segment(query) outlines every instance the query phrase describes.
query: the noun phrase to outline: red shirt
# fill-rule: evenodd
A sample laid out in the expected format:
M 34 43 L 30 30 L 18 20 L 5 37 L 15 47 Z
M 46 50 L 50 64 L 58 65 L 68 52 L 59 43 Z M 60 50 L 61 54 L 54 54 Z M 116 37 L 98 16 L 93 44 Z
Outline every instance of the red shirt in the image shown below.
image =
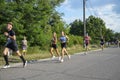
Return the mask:
M 89 43 L 90 39 L 90 37 L 89 36 L 85 36 L 85 43 Z

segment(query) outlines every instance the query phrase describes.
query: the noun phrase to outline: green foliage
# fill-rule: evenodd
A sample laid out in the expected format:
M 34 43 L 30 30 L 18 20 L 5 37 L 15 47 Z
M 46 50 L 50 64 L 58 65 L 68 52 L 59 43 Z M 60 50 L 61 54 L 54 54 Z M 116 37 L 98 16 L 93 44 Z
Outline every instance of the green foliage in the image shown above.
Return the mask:
M 77 45 L 83 45 L 83 38 L 80 36 L 69 35 L 69 39 L 68 46 Z
M 6 24 L 6 23 L 10 21 L 13 22 L 13 29 L 15 32 L 17 36 L 17 43 L 20 45 L 24 35 L 25 36 L 27 37 L 29 47 L 39 46 L 39 49 L 46 49 L 50 46 L 48 45 L 50 42 L 51 36 L 54 31 L 58 33 L 60 33 L 60 31 L 65 30 L 64 25 L 64 23 L 61 18 L 61 14 L 56 11 L 55 8 L 61 4 L 64 0 L 15 0 L 11 2 L 7 2 L 6 0 L 2 0 L 0 4 L 0 30 L 1 32 L 0 36 L 1 36 L 0 40 L 0 44 L 3 46 L 5 43 L 6 39 L 3 34 L 6 29 L 5 30 Z
M 116 39 L 120 40 L 120 33 L 116 32 L 114 36 L 115 36 Z
M 86 21 L 86 27 L 87 25 L 86 29 L 87 27 L 87 32 L 90 36 L 92 40 L 91 39 L 91 43 L 98 43 L 99 39 L 100 41 L 101 36 L 104 36 L 106 31 L 106 29 L 104 21 L 100 18 L 92 16 L 89 16 L 88 20 L 87 18 Z
M 28 47 L 27 52 L 27 54 L 31 54 L 40 53 L 40 47 L 39 46 L 36 46 L 32 47 Z
M 91 15 L 92 16 L 89 16 L 86 20 L 86 31 L 89 35 L 91 37 L 91 41 L 90 41 L 92 44 L 97 43 L 95 44 L 99 44 L 101 36 L 103 36 L 106 42 L 107 41 L 112 41 L 116 38 L 120 39 L 119 36 L 120 38 L 120 34 L 118 33 L 113 33 L 115 32 L 111 30 L 106 28 L 105 23 L 101 18 L 95 17 Z M 83 36 L 84 31 L 83 22 L 80 20 L 76 20 L 74 21 L 69 25 L 71 25 L 70 30 L 70 34 L 81 36 Z
M 15 32 L 17 36 L 17 42 L 19 46 L 21 45 L 21 41 L 23 38 L 23 36 L 26 36 L 28 41 L 28 46 L 32 48 L 37 46 L 37 49 L 48 49 L 52 35 L 52 32 L 56 32 L 59 38 L 61 31 L 65 31 L 65 32 L 70 38 L 70 42 L 69 40 L 68 46 L 70 46 L 78 44 L 82 45 L 83 43 L 83 36 L 82 38 L 84 31 L 83 22 L 80 20 L 76 20 L 72 23 L 69 25 L 68 25 L 65 23 L 63 21 L 61 17 L 64 14 L 59 13 L 54 9 L 59 6 L 65 0 L 13 0 L 12 2 L 8 2 L 5 0 L 0 0 L 0 39 L 0 43 L 3 47 L 6 41 L 6 37 L 2 34 L 6 31 L 6 23 L 10 21 L 13 22 L 13 29 Z M 98 43 L 100 37 L 103 36 L 105 37 L 106 41 L 108 41 L 115 37 L 119 38 L 119 33 L 114 34 L 114 32 L 109 29 L 106 28 L 104 21 L 100 18 L 92 16 L 89 16 L 86 20 L 87 34 L 88 32 L 91 37 L 92 41 L 92 43 Z
M 113 41 L 114 39 L 114 34 L 113 30 L 107 29 L 106 31 L 105 40 L 108 41 Z
M 69 25 L 71 25 L 70 30 L 70 34 L 81 36 L 80 35 L 82 36 L 84 32 L 82 31 L 84 30 L 83 23 L 81 20 L 75 20 L 74 22 Z

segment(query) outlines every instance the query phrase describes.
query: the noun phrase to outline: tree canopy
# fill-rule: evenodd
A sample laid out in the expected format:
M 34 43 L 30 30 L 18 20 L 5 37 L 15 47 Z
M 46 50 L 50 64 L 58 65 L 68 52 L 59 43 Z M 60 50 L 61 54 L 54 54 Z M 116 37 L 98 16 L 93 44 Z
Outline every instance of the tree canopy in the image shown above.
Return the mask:
M 92 16 L 89 16 L 86 20 L 86 32 L 88 33 L 92 40 L 90 41 L 93 43 L 98 43 L 102 35 L 104 37 L 106 41 L 110 41 L 114 39 L 112 38 L 116 38 L 120 39 L 119 36 L 120 36 L 119 33 L 116 33 L 112 30 L 106 27 L 105 23 L 101 18 L 97 17 L 90 15 Z M 70 30 L 70 34 L 81 36 L 84 36 L 84 29 L 83 22 L 80 20 L 76 20 L 71 23 L 69 24 L 71 25 Z
M 3 35 L 4 30 L 5 32 L 5 27 L 7 22 L 13 22 L 14 26 L 13 28 L 15 31 L 17 35 L 18 41 L 19 44 L 20 42 L 20 40 L 23 39 L 23 36 L 27 36 L 27 40 L 29 41 L 29 45 L 31 46 L 35 46 L 40 45 L 42 47 L 43 47 L 42 45 L 48 44 L 49 41 L 46 40 L 50 39 L 52 32 L 54 31 L 58 33 L 60 31 L 64 30 L 64 23 L 61 18 L 61 16 L 62 14 L 57 12 L 55 9 L 55 8 L 61 4 L 64 0 L 13 0 L 11 1 L 1 0 L 0 7 L 0 28 L 1 32 L 0 36 L 4 36 Z M 2 37 L 1 37 L 0 44 L 4 43 L 5 41 L 6 40 Z
M 83 44 L 82 38 L 83 40 L 84 29 L 82 20 L 76 20 L 69 24 L 67 24 L 62 20 L 62 16 L 63 14 L 56 11 L 56 7 L 60 6 L 61 3 L 65 1 L 63 0 L 0 0 L 0 39 L 0 43 L 2 47 L 5 44 L 6 40 L 3 34 L 6 29 L 6 23 L 11 22 L 13 22 L 13 28 L 16 33 L 17 37 L 17 43 L 20 44 L 21 44 L 21 40 L 22 40 L 24 36 L 26 36 L 29 43 L 28 43 L 30 47 L 39 46 L 41 50 L 42 49 L 47 49 L 49 46 L 52 34 L 52 32 L 55 32 L 60 36 L 61 31 L 65 31 L 69 36 L 71 40 L 70 39 L 69 45 L 78 44 Z M 105 23 L 101 18 L 90 15 L 86 20 L 86 24 L 87 32 L 91 37 L 92 41 L 92 43 L 97 43 L 100 37 L 103 36 L 107 42 L 114 38 L 119 38 L 120 40 L 120 35 L 119 33 L 115 33 L 110 29 L 106 28 Z

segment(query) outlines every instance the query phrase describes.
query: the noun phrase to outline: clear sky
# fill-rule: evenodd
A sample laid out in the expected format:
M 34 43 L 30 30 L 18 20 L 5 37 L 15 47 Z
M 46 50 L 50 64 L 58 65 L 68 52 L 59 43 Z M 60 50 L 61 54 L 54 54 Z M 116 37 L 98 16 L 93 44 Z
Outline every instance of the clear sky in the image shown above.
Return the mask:
M 91 15 L 95 15 L 94 16 L 102 18 L 106 24 L 106 27 L 111 29 L 116 32 L 120 32 L 120 0 L 86 0 L 86 18 Z M 64 13 L 64 16 L 62 16 L 63 20 L 67 23 L 68 23 L 68 24 L 72 22 L 76 19 L 79 19 L 83 20 L 83 0 L 65 0 L 65 2 L 60 5 L 62 6 L 59 6 L 56 10 L 60 12 L 60 13 Z

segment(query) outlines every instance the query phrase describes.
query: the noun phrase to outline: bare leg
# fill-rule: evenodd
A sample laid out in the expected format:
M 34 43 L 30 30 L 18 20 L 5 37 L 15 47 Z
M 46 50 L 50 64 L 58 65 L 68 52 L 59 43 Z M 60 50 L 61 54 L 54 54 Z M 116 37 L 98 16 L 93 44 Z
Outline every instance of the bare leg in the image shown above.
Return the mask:
M 25 57 L 26 53 L 26 50 L 23 50 L 22 52 L 22 56 L 23 54 Z
M 103 52 L 104 46 L 104 45 L 101 45 L 102 50 Z
M 64 51 L 70 60 L 70 56 L 67 51 L 65 47 Z
M 58 60 L 61 60 L 60 54 L 57 47 L 56 49 L 55 49 L 55 50 L 58 57 Z
M 60 53 L 59 53 L 58 49 L 55 49 L 57 56 L 60 57 Z
M 61 52 L 62 52 L 61 58 L 61 62 L 63 62 L 64 56 L 64 49 L 63 47 Z
M 88 45 L 86 45 L 85 54 L 86 55 L 88 51 Z
M 50 51 L 51 57 L 55 56 L 53 54 L 53 48 L 51 48 Z
M 3 52 L 4 55 L 7 55 L 9 51 L 8 47 L 7 49 L 6 47 Z

